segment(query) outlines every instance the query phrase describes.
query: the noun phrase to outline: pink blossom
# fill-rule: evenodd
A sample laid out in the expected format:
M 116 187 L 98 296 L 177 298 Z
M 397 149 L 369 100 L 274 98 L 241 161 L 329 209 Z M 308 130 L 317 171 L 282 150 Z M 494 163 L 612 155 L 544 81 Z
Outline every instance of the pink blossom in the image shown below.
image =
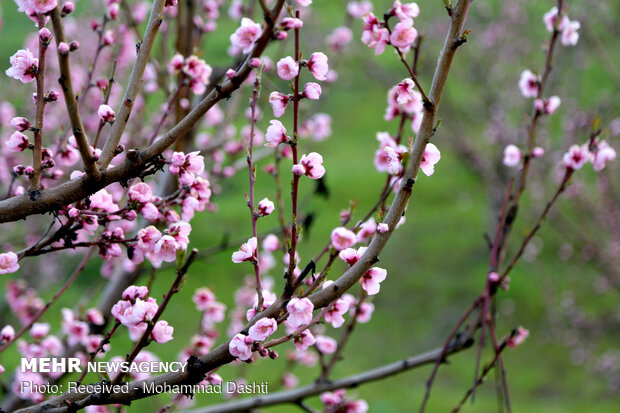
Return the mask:
M 365 251 L 366 251 L 367 247 L 361 247 L 356 250 L 352 248 L 348 248 L 341 250 L 339 254 L 339 258 L 346 262 L 349 266 L 353 266 L 361 257 Z
M 328 61 L 328 57 L 324 53 L 320 52 L 314 52 L 311 56 L 307 63 L 309 70 L 316 79 L 324 81 L 329 70 Z
M 520 164 L 522 155 L 520 149 L 512 144 L 510 144 L 505 147 L 504 151 L 503 164 L 508 167 L 514 167 Z
M 233 337 L 229 343 L 229 351 L 232 356 L 240 359 L 241 360 L 247 360 L 251 357 L 252 353 L 252 339 L 250 338 L 250 343 L 246 342 L 246 338 L 249 338 L 249 337 L 242 334 L 238 334 Z
M 19 270 L 20 267 L 18 263 L 18 259 L 17 255 L 13 252 L 9 252 L 0 254 L 0 274 L 6 274 L 13 273 Z
M 301 19 L 290 17 L 284 17 L 281 21 L 280 25 L 283 29 L 287 30 L 296 29 L 303 27 L 303 22 Z
M 287 309 L 289 316 L 287 320 L 290 325 L 295 329 L 300 327 L 304 325 L 308 325 L 312 319 L 312 313 L 314 309 L 314 306 L 311 301 L 307 298 L 299 298 L 293 297 L 287 305 Z
M 171 59 L 167 67 L 168 72 L 172 74 L 178 74 L 182 69 L 184 65 L 184 57 L 180 53 L 176 53 Z
M 525 340 L 529 335 L 529 330 L 526 329 L 522 327 L 518 327 L 516 332 L 513 337 L 509 338 L 508 343 L 507 341 L 507 346 L 511 348 L 515 348 L 524 342 Z
M 269 215 L 273 212 L 275 208 L 274 203 L 267 198 L 263 198 L 258 204 L 257 213 L 261 216 L 265 216 Z
M 373 10 L 373 4 L 369 1 L 365 0 L 363 1 L 350 1 L 347 5 L 347 12 L 351 17 L 356 18 L 362 18 L 366 14 Z
M 350 401 L 346 403 L 345 408 L 346 413 L 367 413 L 367 412 L 369 408 L 368 403 L 364 400 L 359 399 L 361 400 L 356 400 Z
M 386 279 L 387 273 L 385 269 L 377 267 L 373 267 L 368 270 L 361 279 L 361 283 L 364 290 L 370 295 L 375 295 L 379 292 L 380 288 L 380 283 Z
M 10 325 L 5 325 L 0 332 L 0 341 L 5 341 L 3 342 L 12 341 L 15 335 L 15 331 L 13 327 Z
M 116 20 L 118 17 L 120 13 L 120 7 L 118 3 L 111 3 L 113 4 L 109 4 L 107 10 L 107 14 L 111 20 Z
M 402 166 L 400 158 L 400 154 L 391 146 L 387 146 L 382 149 L 383 161 L 387 163 L 387 172 L 391 175 L 398 176 L 402 171 Z
M 27 0 L 23 2 L 26 3 L 28 8 L 33 10 L 35 13 L 39 13 L 44 14 L 49 12 L 54 9 L 58 5 L 57 0 Z
M 276 320 L 273 318 L 267 318 L 263 317 L 254 324 L 249 330 L 249 336 L 255 341 L 264 341 L 276 331 L 278 326 Z
M 136 201 L 142 203 L 151 202 L 153 194 L 150 186 L 143 182 L 141 182 L 131 186 L 128 191 L 128 196 L 131 201 Z
M 39 340 L 43 338 L 48 334 L 50 329 L 50 325 L 47 323 L 35 323 L 31 326 L 30 331 L 30 333 L 33 338 L 37 340 Z
M 582 146 L 576 145 L 572 145 L 566 153 L 564 154 L 562 162 L 563 165 L 574 170 L 578 170 L 587 162 L 592 159 L 592 156 L 588 149 L 587 145 Z
M 406 50 L 412 46 L 417 37 L 417 30 L 413 26 L 413 21 L 402 21 L 397 23 L 392 32 L 390 38 L 390 43 L 397 48 Z
M 337 299 L 325 314 L 324 317 L 326 322 L 331 323 L 334 328 L 339 328 L 344 324 L 344 320 L 343 315 L 347 312 L 349 308 L 349 303 L 346 301 L 341 299 Z
M 355 310 L 355 307 L 350 308 L 350 313 L 352 316 L 356 314 L 354 313 L 357 311 L 356 321 L 360 323 L 367 323 L 370 319 L 374 310 L 374 304 L 367 302 L 363 302 L 359 305 L 359 309 Z
M 149 251 L 153 250 L 157 242 L 161 237 L 161 233 L 158 229 L 153 226 L 148 226 L 148 227 L 140 229 L 137 234 L 138 242 L 138 247 L 145 251 Z
M 370 240 L 375 233 L 377 229 L 377 225 L 375 219 L 372 217 L 362 224 L 358 233 L 357 234 L 357 242 L 366 242 Z
M 524 70 L 521 74 L 519 82 L 519 87 L 523 96 L 527 98 L 532 98 L 537 96 L 539 88 L 539 84 L 540 80 L 539 77 L 529 70 Z
M 279 239 L 276 235 L 272 234 L 268 234 L 263 241 L 262 246 L 263 249 L 268 252 L 274 252 L 278 250 L 280 248 L 280 244 Z
M 29 49 L 22 49 L 17 51 L 14 55 L 10 57 L 10 61 L 11 67 L 5 71 L 8 76 L 21 81 L 23 83 L 30 83 L 35 79 L 38 66 L 38 59 L 31 53 Z
M 192 185 L 197 175 L 201 175 L 204 170 L 204 158 L 199 151 L 196 151 L 186 154 L 182 152 L 174 152 L 171 157 L 169 168 L 169 171 L 173 174 L 179 174 L 179 180 L 182 185 Z
M 109 46 L 114 44 L 117 42 L 117 38 L 116 33 L 112 30 L 106 30 L 103 35 L 103 43 L 105 46 Z
M 30 142 L 27 136 L 20 132 L 14 131 L 10 136 L 6 143 L 7 148 L 11 152 L 20 152 L 30 147 Z
M 616 157 L 616 152 L 606 141 L 602 141 L 597 144 L 596 152 L 594 152 L 593 165 L 593 169 L 598 172 L 605 168 L 607 163 L 613 161 Z
M 293 165 L 292 172 L 296 175 L 305 175 L 312 179 L 318 179 L 324 176 L 325 173 L 325 169 L 322 164 L 323 163 L 323 159 L 321 155 L 315 152 L 312 152 L 307 155 L 305 153 L 301 158 L 299 164 Z
M 70 50 L 69 44 L 68 44 L 65 42 L 60 42 L 58 45 L 58 51 L 59 51 L 61 55 L 65 56 L 69 54 Z
M 98 309 L 94 308 L 91 308 L 87 310 L 86 315 L 86 319 L 91 323 L 97 325 L 103 325 L 104 323 L 104 319 L 102 314 Z
M 160 217 L 160 212 L 158 208 L 153 204 L 150 202 L 148 202 L 144 204 L 140 210 L 141 215 L 148 221 L 152 222 L 156 222 Z
M 572 21 L 568 20 L 562 25 L 561 41 L 562 45 L 567 46 L 575 46 L 579 39 L 579 35 L 578 31 L 580 28 L 580 23 L 577 21 Z
M 159 259 L 166 262 L 173 262 L 176 260 L 177 250 L 179 246 L 176 241 L 172 236 L 168 235 L 164 235 L 157 241 L 155 245 L 153 250 L 153 254 Z
M 379 223 L 377 226 L 377 232 L 380 233 L 385 233 L 389 231 L 389 226 L 385 223 Z
M 322 91 L 320 85 L 316 83 L 312 82 L 308 82 L 304 87 L 302 96 L 307 98 L 311 100 L 318 100 L 320 97 Z
M 345 391 L 344 389 L 340 389 L 333 392 L 325 392 L 320 395 L 320 400 L 327 406 L 336 406 L 342 404 L 344 401 Z
M 299 381 L 297 377 L 291 373 L 287 372 L 282 375 L 282 383 L 283 387 L 287 389 L 291 389 L 297 387 Z
M 340 251 L 353 246 L 357 241 L 355 233 L 351 231 L 344 227 L 337 227 L 332 231 L 331 236 L 331 241 L 332 245 L 336 250 Z
M 307 7 L 311 5 L 312 4 L 312 0 L 296 0 L 297 4 L 298 4 L 303 7 Z
M 331 337 L 320 335 L 322 336 L 317 336 L 315 344 L 317 348 L 321 354 L 331 354 L 335 352 L 337 348 L 337 344 L 336 340 Z
M 331 34 L 327 36 L 326 41 L 329 46 L 333 51 L 338 52 L 343 50 L 352 40 L 353 35 L 351 29 L 345 26 L 341 26 L 334 29 Z
M 122 294 L 122 299 L 130 301 L 134 301 L 138 298 L 144 298 L 148 296 L 148 287 L 144 286 L 139 286 L 131 285 L 124 290 Z
M 238 251 L 232 254 L 232 261 L 235 263 L 240 263 L 246 261 L 252 260 L 256 258 L 257 246 L 257 237 L 252 237 L 245 243 L 243 243 Z
M 272 107 L 275 117 L 281 117 L 285 112 L 286 107 L 289 102 L 291 98 L 289 95 L 286 95 L 275 91 L 270 94 L 269 98 L 269 102 Z
M 380 25 L 376 17 L 373 13 L 368 13 L 363 17 L 364 21 L 364 27 L 362 35 L 362 42 L 370 48 L 374 49 L 377 56 L 383 53 L 390 37 L 388 29 Z
M 152 319 L 158 309 L 158 306 L 156 302 L 153 298 L 148 298 L 144 300 L 137 298 L 133 304 L 127 301 L 123 302 L 129 303 L 129 307 L 120 300 L 113 308 L 111 313 L 124 325 L 129 327 L 137 325 Z M 120 305 L 116 310 L 114 308 Z
M 261 25 L 248 18 L 242 18 L 241 25 L 230 37 L 231 44 L 240 49 L 244 53 L 249 53 L 252 49 L 255 42 L 259 39 L 262 34 L 262 30 Z
M 532 157 L 534 158 L 538 158 L 543 156 L 545 152 L 544 148 L 540 147 L 534 147 L 532 151 Z
M 196 309 L 199 311 L 203 311 L 207 310 L 209 305 L 215 301 L 215 296 L 211 290 L 205 287 L 196 290 L 191 300 L 196 304 Z
M 29 129 L 31 126 L 30 122 L 26 118 L 22 117 L 15 117 L 11 119 L 10 124 L 13 128 L 15 128 L 18 132 L 22 132 Z
M 285 133 L 287 133 L 286 129 L 280 121 L 276 120 L 270 120 L 270 126 L 266 129 L 265 137 L 266 141 L 265 146 L 273 148 L 277 147 L 280 143 L 285 143 L 289 141 L 290 137 Z
M 300 333 L 298 337 L 295 338 L 294 343 L 295 346 L 298 351 L 303 350 L 307 350 L 311 346 L 315 344 L 316 340 L 314 336 L 310 331 L 311 330 L 306 329 Z
M 299 71 L 299 65 L 291 56 L 287 56 L 287 57 L 280 59 L 277 64 L 277 73 L 279 77 L 285 80 L 290 80 L 294 78 L 298 75 Z
M 558 14 L 558 9 L 555 5 L 552 9 L 543 15 L 543 21 L 546 27 L 547 31 L 552 32 L 554 29 Z
M 303 124 L 301 133 L 304 136 L 312 136 L 313 139 L 317 141 L 321 141 L 327 138 L 331 135 L 332 131 L 331 126 L 331 118 L 328 114 L 322 113 L 316 113 Z
M 550 114 L 554 113 L 556 109 L 561 105 L 561 99 L 557 96 L 553 96 L 547 99 L 536 99 L 534 102 L 534 108 L 538 111 L 545 114 Z
M 173 334 L 174 328 L 167 323 L 169 322 L 162 320 L 156 322 L 151 332 L 150 337 L 158 343 L 165 343 L 173 339 Z
M 420 169 L 428 176 L 431 176 L 434 172 L 434 165 L 439 161 L 441 156 L 440 152 L 436 146 L 432 143 L 428 143 L 425 148 L 423 157 L 420 165 Z
M 411 21 L 419 15 L 420 11 L 419 7 L 415 2 L 402 4 L 401 0 L 395 0 L 392 10 L 391 9 L 392 14 L 396 15 L 401 21 Z

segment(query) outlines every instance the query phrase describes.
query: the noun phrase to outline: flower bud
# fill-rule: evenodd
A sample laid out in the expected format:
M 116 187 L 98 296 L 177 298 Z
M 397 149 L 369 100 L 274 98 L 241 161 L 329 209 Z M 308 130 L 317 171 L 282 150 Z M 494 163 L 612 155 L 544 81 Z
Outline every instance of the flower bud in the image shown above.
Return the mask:
M 50 30 L 45 27 L 43 27 L 43 28 L 39 30 L 39 39 L 42 43 L 46 45 L 50 43 L 52 36 L 52 32 L 51 34 Z
M 58 46 L 58 49 L 61 55 L 66 55 L 68 54 L 70 50 L 70 46 L 66 43 L 65 42 L 61 42 Z
M 69 49 L 71 52 L 76 51 L 79 47 L 80 46 L 79 42 L 74 40 L 69 45 Z
M 61 9 L 61 13 L 62 17 L 64 17 L 69 14 L 71 14 L 74 10 L 75 6 L 73 2 L 69 1 L 65 2 L 64 2 Z
M 31 126 L 30 122 L 24 117 L 14 117 L 10 122 L 11 126 L 17 130 L 17 131 L 22 132 L 30 128 Z
M 53 102 L 59 99 L 59 93 L 54 90 L 51 90 L 46 93 L 45 100 L 47 102 Z

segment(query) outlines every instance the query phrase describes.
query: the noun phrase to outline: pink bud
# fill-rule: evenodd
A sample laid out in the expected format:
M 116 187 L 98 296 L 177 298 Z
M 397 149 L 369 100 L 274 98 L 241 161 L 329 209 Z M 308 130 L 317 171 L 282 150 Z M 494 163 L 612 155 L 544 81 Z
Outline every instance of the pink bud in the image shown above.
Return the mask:
M 255 57 L 250 60 L 250 65 L 252 68 L 256 68 L 260 67 L 261 63 L 260 58 Z
M 69 50 L 72 52 L 78 50 L 80 46 L 79 42 L 74 40 L 69 45 Z
M 237 73 L 236 72 L 234 69 L 229 69 L 226 71 L 226 75 L 228 79 L 232 79 L 235 78 Z
M 114 122 L 115 118 L 115 114 L 112 108 L 109 105 L 101 104 L 98 110 L 98 115 L 100 119 L 104 122 L 108 122 L 110 123 Z
M 16 129 L 17 131 L 22 132 L 30 128 L 31 125 L 29 121 L 24 117 L 16 117 L 12 119 L 11 119 L 10 123 L 12 127 Z
M 63 3 L 61 11 L 63 17 L 73 12 L 75 7 L 73 2 L 69 1 Z
M 40 29 L 39 32 L 39 39 L 42 43 L 47 44 L 51 41 L 52 35 L 49 29 L 45 28 Z
M 70 49 L 69 45 L 67 43 L 63 42 L 61 42 L 58 46 L 58 50 L 61 54 L 62 55 L 66 55 L 69 53 Z
M 51 91 L 48 91 L 45 97 L 45 100 L 48 102 L 53 102 L 59 99 L 59 94 L 58 92 L 54 90 L 49 90 Z

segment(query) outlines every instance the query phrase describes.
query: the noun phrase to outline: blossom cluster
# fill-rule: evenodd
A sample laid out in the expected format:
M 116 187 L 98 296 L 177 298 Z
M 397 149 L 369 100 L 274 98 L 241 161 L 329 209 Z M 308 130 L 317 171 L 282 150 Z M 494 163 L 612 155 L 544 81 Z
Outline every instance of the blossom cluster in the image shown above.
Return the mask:
M 155 298 L 148 297 L 149 289 L 145 286 L 135 286 L 133 285 L 126 288 L 122 294 L 122 300 L 120 300 L 111 308 L 111 315 L 119 322 L 128 328 L 130 337 L 134 341 L 139 340 L 146 331 L 150 322 L 155 316 L 159 308 Z M 152 327 L 149 338 L 159 343 L 165 343 L 173 339 L 173 334 L 174 328 L 163 320 L 157 320 Z

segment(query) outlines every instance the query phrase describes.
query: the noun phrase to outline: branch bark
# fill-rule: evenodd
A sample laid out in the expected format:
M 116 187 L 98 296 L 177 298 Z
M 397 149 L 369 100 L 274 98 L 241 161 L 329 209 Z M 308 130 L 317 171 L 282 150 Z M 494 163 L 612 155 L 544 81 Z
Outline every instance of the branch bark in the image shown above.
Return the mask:
M 60 43 L 66 42 L 63 21 L 61 15 L 60 8 L 57 6 L 51 13 L 51 18 L 56 42 L 60 73 L 59 82 L 63 91 L 66 106 L 72 127 L 72 131 L 77 143 L 87 176 L 90 178 L 99 179 L 100 174 L 95 163 L 79 112 L 78 104 L 72 84 L 69 55 L 61 53 L 58 47 Z M 1 212 L 0 216 L 5 216 Z
M 442 349 L 438 348 L 433 350 L 392 363 L 334 381 L 320 381 L 296 389 L 283 391 L 264 396 L 234 401 L 215 405 L 200 409 L 189 410 L 183 413 L 221 413 L 247 411 L 258 408 L 280 404 L 295 403 L 308 397 L 328 391 L 344 388 L 352 388 L 370 382 L 379 380 L 416 368 L 433 363 L 441 356 Z M 457 353 L 471 346 L 472 342 L 468 340 L 463 340 L 449 350 L 448 355 Z

